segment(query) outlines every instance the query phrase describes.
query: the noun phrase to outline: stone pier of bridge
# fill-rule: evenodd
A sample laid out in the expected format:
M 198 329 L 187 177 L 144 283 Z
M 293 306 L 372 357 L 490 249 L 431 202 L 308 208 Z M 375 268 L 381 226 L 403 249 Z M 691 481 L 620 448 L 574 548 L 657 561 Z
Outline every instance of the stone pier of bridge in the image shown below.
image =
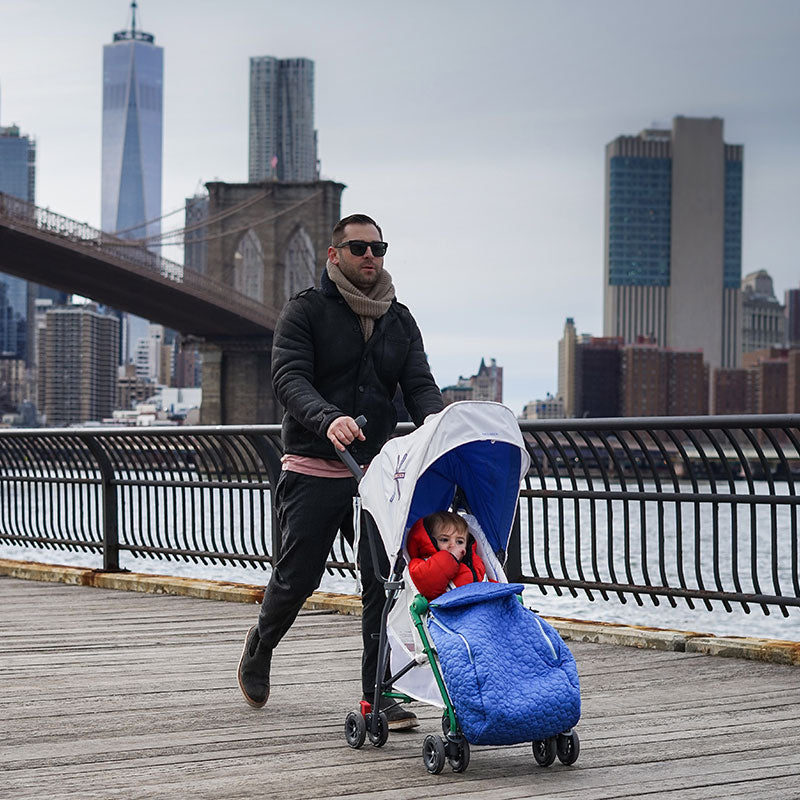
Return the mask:
M 318 283 L 321 272 L 324 268 L 332 229 L 340 217 L 340 201 L 344 185 L 330 181 L 306 183 L 271 182 L 235 184 L 217 182 L 208 183 L 209 201 L 207 226 L 203 237 L 207 242 L 207 276 L 264 304 L 265 314 L 274 320 L 285 303 L 295 293 Z M 201 343 L 203 396 L 200 419 L 202 424 L 259 424 L 279 421 L 281 412 L 271 387 L 270 370 L 271 336 L 238 336 L 233 333 L 230 337 L 204 338 Z

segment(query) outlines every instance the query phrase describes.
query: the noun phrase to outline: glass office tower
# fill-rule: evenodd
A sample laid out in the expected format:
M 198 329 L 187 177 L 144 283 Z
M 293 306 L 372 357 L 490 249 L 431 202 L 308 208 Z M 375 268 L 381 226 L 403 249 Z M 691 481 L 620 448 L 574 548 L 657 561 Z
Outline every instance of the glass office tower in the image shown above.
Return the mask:
M 140 238 L 160 235 L 163 121 L 163 48 L 154 45 L 154 36 L 135 29 L 135 2 L 131 29 L 114 33 L 112 43 L 103 47 L 102 209 L 101 220 L 102 229 L 107 232 L 116 232 L 128 238 Z
M 620 136 L 606 147 L 606 177 L 604 337 L 622 337 L 626 343 L 636 342 L 639 337 L 651 338 L 660 346 L 681 349 L 703 348 L 704 360 L 713 367 L 738 367 L 742 353 L 741 264 L 743 146 L 724 143 L 722 119 L 675 117 L 671 129 L 648 129 L 635 136 Z
M 101 226 L 103 231 L 135 239 L 157 237 L 161 234 L 162 192 L 163 97 L 163 48 L 154 45 L 154 35 L 136 29 L 136 2 L 131 2 L 132 18 L 130 29 L 114 33 L 112 43 L 103 47 L 102 183 L 101 200 Z M 134 316 L 120 314 L 121 360 L 127 361 L 138 339 L 147 335 L 148 321 Z
M 310 182 L 318 180 L 317 141 L 314 126 L 314 62 L 306 58 L 279 59 L 269 56 L 250 58 L 249 176 L 250 183 L 271 180 L 294 182 Z
M 33 300 L 36 295 L 37 287 L 21 278 L 0 273 L 0 355 L 24 359 L 29 366 L 32 358 L 33 330 Z M 0 191 L 31 203 L 35 202 L 35 165 L 36 151 L 34 139 L 21 135 L 16 125 L 0 128 Z M 0 269 L 2 269 L 2 258 L 0 254 Z

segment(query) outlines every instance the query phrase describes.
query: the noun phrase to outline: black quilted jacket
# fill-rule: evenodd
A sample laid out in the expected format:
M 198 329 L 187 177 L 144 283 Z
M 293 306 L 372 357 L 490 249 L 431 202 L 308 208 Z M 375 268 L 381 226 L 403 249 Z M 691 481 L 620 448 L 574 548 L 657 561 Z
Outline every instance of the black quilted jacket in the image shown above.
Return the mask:
M 349 448 L 359 463 L 367 463 L 375 456 L 394 429 L 397 419 L 393 400 L 398 383 L 402 389 L 405 404 L 414 422 L 420 426 L 426 416 L 443 408 L 442 397 L 428 366 L 420 332 L 409 310 L 395 300 L 387 312 L 375 322 L 374 332 L 368 342 L 364 342 L 359 320 L 343 299 L 327 273 L 323 272 L 320 288 L 308 289 L 292 298 L 283 309 L 275 329 L 272 353 L 272 378 L 276 396 L 285 409 L 282 425 L 283 444 L 287 453 L 335 459 L 336 453 L 326 434 L 329 424 L 340 415 L 356 416 L 363 414 L 367 419 L 364 442 L 356 441 Z

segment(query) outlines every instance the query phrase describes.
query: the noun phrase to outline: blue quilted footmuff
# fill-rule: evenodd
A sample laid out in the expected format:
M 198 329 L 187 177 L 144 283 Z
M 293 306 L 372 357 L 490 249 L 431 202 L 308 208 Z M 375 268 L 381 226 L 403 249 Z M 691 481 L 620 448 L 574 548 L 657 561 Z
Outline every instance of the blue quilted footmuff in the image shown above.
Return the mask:
M 580 694 L 578 673 L 573 656 L 555 629 L 520 603 L 516 595 L 522 593 L 523 585 L 482 582 L 457 587 L 431 602 L 428 629 L 437 650 L 445 682 L 464 735 L 471 744 L 503 745 L 543 739 L 572 728 L 580 718 Z

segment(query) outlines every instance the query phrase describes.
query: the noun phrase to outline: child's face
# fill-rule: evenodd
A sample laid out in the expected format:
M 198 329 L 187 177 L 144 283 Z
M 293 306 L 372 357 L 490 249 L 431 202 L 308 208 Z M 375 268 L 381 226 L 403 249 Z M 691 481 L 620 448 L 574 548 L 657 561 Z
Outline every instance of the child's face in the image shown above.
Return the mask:
M 440 550 L 445 550 L 451 553 L 458 561 L 462 561 L 466 554 L 467 540 L 467 533 L 462 531 L 453 524 L 445 524 L 435 535 L 435 539 Z

